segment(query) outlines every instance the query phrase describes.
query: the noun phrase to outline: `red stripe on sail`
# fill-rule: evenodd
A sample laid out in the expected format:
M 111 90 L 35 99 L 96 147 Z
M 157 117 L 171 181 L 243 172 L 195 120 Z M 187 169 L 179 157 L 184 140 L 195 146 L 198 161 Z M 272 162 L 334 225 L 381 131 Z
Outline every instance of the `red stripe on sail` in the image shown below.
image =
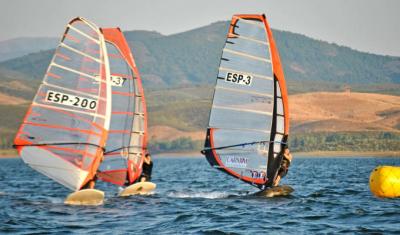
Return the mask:
M 131 132 L 127 130 L 109 130 L 109 133 L 115 134 L 116 133 L 121 133 L 128 134 Z
M 98 74 L 99 70 L 98 72 L 98 69 L 88 68 L 89 67 L 85 67 L 80 69 L 84 72 L 88 72 L 94 74 Z
M 80 43 L 80 40 L 75 37 L 71 35 L 66 33 L 65 35 L 64 33 L 64 37 L 68 39 L 77 43 Z
M 49 72 L 48 71 L 46 75 L 50 77 L 56 78 L 57 79 L 61 79 L 62 77 L 53 73 Z
M 117 170 L 113 170 L 105 171 L 97 173 L 98 178 L 103 181 L 112 183 L 118 185 L 123 186 L 127 177 L 127 169 L 115 169 Z
M 58 125 L 40 124 L 41 123 L 27 122 L 26 122 L 22 124 L 25 125 L 30 125 L 43 127 L 53 129 L 60 129 L 64 130 L 73 131 L 79 132 L 91 135 L 101 136 L 102 135 L 95 132 L 88 130 L 76 128 L 72 128 Z
M 97 94 L 98 90 L 95 88 L 79 88 L 78 91 L 90 93 L 95 94 Z
M 71 58 L 59 52 L 58 51 L 55 55 L 65 60 L 70 61 L 71 59 Z
M 110 74 L 113 76 L 124 77 L 122 78 L 132 79 L 132 76 L 128 74 L 114 73 Z
M 126 92 L 112 91 L 113 96 L 114 95 L 129 96 L 135 96 L 135 94 Z
M 86 151 L 75 149 L 74 148 L 60 147 L 53 145 L 45 145 L 47 146 L 42 146 L 42 147 L 51 149 L 55 149 L 61 151 L 63 151 L 69 153 L 75 153 L 83 155 L 81 156 L 87 155 L 92 157 L 96 157 L 96 156 Z
M 121 59 L 125 59 L 119 54 L 113 54 L 109 53 L 108 55 L 110 58 Z

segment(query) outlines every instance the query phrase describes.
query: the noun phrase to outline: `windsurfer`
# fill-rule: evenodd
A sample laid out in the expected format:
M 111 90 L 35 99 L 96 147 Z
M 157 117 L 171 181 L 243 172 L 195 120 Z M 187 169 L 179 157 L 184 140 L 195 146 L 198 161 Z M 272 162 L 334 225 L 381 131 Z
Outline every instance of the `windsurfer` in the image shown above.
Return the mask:
M 278 174 L 273 184 L 273 186 L 277 186 L 282 178 L 285 177 L 288 171 L 292 160 L 292 156 L 288 148 L 286 147 L 284 147 L 283 154 L 282 158 L 283 157 Z
M 150 181 L 151 180 L 151 176 L 152 172 L 153 164 L 151 157 L 152 156 L 148 153 L 147 152 L 144 158 L 142 169 L 142 173 L 139 179 L 139 183 L 140 182 Z
M 95 186 L 97 179 L 97 174 L 95 174 L 93 178 L 87 182 L 84 186 L 81 187 L 81 191 L 83 189 L 94 189 L 95 187 Z M 101 163 L 104 159 L 104 154 L 101 158 Z

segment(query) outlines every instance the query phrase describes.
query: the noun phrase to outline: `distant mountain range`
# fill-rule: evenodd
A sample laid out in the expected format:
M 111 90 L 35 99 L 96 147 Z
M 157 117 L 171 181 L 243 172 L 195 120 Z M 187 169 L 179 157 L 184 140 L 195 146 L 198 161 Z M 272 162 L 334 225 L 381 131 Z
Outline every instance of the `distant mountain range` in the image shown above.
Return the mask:
M 31 53 L 38 52 L 42 50 L 47 50 L 55 48 L 57 46 L 59 39 L 55 38 L 47 37 L 25 37 L 23 38 L 19 38 L 2 41 L 0 43 L 0 61 L 4 61 L 16 58 L 27 55 Z
M 274 36 L 278 46 L 286 77 L 289 83 L 289 91 L 293 93 L 326 90 L 342 90 L 344 84 L 349 84 L 354 90 L 363 91 L 400 94 L 400 57 L 382 56 L 357 51 L 347 47 L 312 39 L 303 35 L 278 30 L 274 30 Z M 125 35 L 131 47 L 138 66 L 143 78 L 146 89 L 156 89 L 169 87 L 188 86 L 202 84 L 214 84 L 222 48 L 224 43 L 227 30 L 228 22 L 217 22 L 206 26 L 181 33 L 168 36 L 149 31 L 126 31 Z M 23 80 L 41 80 L 52 56 L 54 50 L 46 50 L 33 53 L 6 61 L 0 62 L 0 78 L 6 76 L 7 72 L 18 73 Z M 51 45 L 50 41 L 38 37 L 36 44 Z M 18 43 L 27 40 L 27 45 L 31 45 L 32 39 L 22 39 Z M 0 45 L 8 44 L 3 41 Z M 16 43 L 11 41 L 7 43 Z M 0 61 L 4 58 L 0 57 Z

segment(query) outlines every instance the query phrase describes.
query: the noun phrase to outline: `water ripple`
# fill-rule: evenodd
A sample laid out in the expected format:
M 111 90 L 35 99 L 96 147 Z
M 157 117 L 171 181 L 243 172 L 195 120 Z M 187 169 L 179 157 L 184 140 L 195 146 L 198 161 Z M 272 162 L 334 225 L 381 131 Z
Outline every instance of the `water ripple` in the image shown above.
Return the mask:
M 289 197 L 265 198 L 251 195 L 258 190 L 211 168 L 203 158 L 171 158 L 167 159 L 155 159 L 154 181 L 159 186 L 153 195 L 122 198 L 117 197 L 118 188 L 99 182 L 98 187 L 106 193 L 105 205 L 88 207 L 63 205 L 63 200 L 69 191 L 56 183 L 28 168 L 18 159 L 1 159 L 0 170 L 0 206 L 0 233 L 25 234 L 67 233 L 112 234 L 126 234 L 130 233 L 147 234 L 288 234 L 340 233 L 395 234 L 400 233 L 398 222 L 400 215 L 400 199 L 377 199 L 370 194 L 368 187 L 368 177 L 374 167 L 381 164 L 400 165 L 400 159 L 390 158 L 313 158 L 295 159 L 288 175 L 282 182 L 295 187 L 295 192 Z

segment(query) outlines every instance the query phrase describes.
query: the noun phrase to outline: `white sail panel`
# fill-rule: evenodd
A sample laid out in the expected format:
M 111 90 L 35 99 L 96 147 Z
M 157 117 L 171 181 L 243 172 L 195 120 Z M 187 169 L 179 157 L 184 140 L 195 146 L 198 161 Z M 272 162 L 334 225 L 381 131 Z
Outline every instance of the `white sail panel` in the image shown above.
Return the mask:
M 268 144 L 248 145 L 229 147 L 231 145 L 256 142 L 269 141 L 272 122 L 274 89 L 272 67 L 265 27 L 258 27 L 263 23 L 256 20 L 248 20 L 238 19 L 234 27 L 234 35 L 228 37 L 223 52 L 210 117 L 209 128 L 214 128 L 213 147 L 223 166 L 228 168 L 242 177 L 258 180 L 266 177 L 266 171 L 268 148 Z M 239 79 L 246 81 L 241 85 Z
M 264 16 L 256 15 L 235 15 L 232 19 L 227 39 L 222 54 L 214 94 L 204 152 L 211 165 L 239 179 L 259 187 L 264 187 L 274 179 L 280 159 L 273 160 L 282 149 L 286 127 L 285 107 L 283 103 L 279 82 L 283 77 L 276 78 L 275 65 L 279 70 L 280 64 L 276 55 L 272 55 L 276 50 L 270 46 L 274 44 Z
M 101 160 L 109 123 L 107 119 L 111 111 L 108 102 L 110 91 L 108 68 L 105 60 L 107 53 L 104 47 L 104 41 L 99 29 L 85 19 L 77 18 L 70 22 L 56 51 L 30 108 L 15 139 L 15 144 L 23 160 L 33 168 L 72 190 L 79 190 L 89 178 L 94 176 L 97 167 Z M 71 28 L 79 28 L 86 33 L 71 33 L 76 31 Z

